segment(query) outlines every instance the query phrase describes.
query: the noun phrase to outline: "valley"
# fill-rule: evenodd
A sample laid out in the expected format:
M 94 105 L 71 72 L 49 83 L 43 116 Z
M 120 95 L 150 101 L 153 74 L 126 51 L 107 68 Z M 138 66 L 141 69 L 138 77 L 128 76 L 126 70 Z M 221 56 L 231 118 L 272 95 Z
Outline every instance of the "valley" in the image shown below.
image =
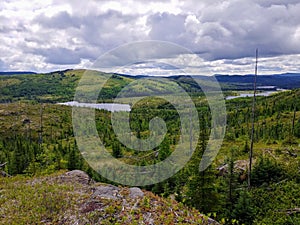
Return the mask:
M 191 76 L 173 76 L 165 78 L 156 78 L 144 87 L 134 83 L 126 94 L 117 99 L 117 103 L 129 104 L 131 135 L 145 140 L 150 136 L 149 121 L 157 116 L 165 121 L 167 132 L 159 146 L 145 151 L 137 151 L 129 148 L 119 141 L 112 128 L 111 117 L 113 113 L 120 114 L 124 112 L 112 112 L 102 109 L 95 110 L 95 124 L 100 139 L 105 147 L 113 157 L 129 165 L 144 166 L 160 163 L 171 155 L 180 141 L 180 117 L 172 104 L 164 99 L 175 88 L 171 85 L 164 85 L 164 79 L 171 80 L 184 89 L 192 99 L 198 114 L 200 130 L 196 149 L 190 161 L 173 176 L 160 183 L 139 187 L 167 199 L 174 199 L 190 209 L 197 210 L 223 224 L 300 224 L 299 208 L 300 204 L 300 112 L 300 77 L 289 74 L 290 79 L 282 79 L 283 75 L 275 75 L 271 78 L 262 76 L 258 81 L 260 86 L 274 86 L 288 90 L 265 96 L 257 96 L 255 118 L 253 167 L 250 190 L 247 183 L 250 142 L 252 97 L 226 99 L 227 124 L 225 138 L 217 156 L 206 170 L 199 172 L 199 164 L 209 138 L 212 126 L 210 108 L 201 89 Z M 72 123 L 72 107 L 61 103 L 73 101 L 76 88 L 85 70 L 67 70 L 43 74 L 8 74 L 0 75 L 0 163 L 7 163 L 2 170 L 13 177 L 0 178 L 0 187 L 5 190 L 0 193 L 0 204 L 6 207 L 0 210 L 0 215 L 6 225 L 13 215 L 8 212 L 13 205 L 5 204 L 5 198 L 11 190 L 7 186 L 18 185 L 23 188 L 23 180 L 44 177 L 50 177 L 54 174 L 75 170 L 85 171 L 93 180 L 114 185 L 119 185 L 103 177 L 88 164 L 77 146 Z M 110 77 L 100 92 L 96 104 L 105 104 L 112 103 L 120 91 L 132 82 L 145 78 L 118 74 L 109 75 L 101 72 L 93 71 L 100 79 Z M 218 78 L 225 97 L 251 91 L 251 75 L 237 81 L 237 77 L 223 76 Z M 25 223 L 39 223 L 38 218 L 29 219 L 23 214 Z M 158 93 L 156 97 L 144 96 L 147 92 Z M 58 214 L 53 215 L 52 222 L 59 218 Z M 22 188 L 18 188 L 18 193 L 23 195 Z M 209 77 L 200 77 L 195 79 L 209 79 Z M 54 185 L 54 194 L 58 188 Z M 192 224 L 187 222 L 181 224 Z

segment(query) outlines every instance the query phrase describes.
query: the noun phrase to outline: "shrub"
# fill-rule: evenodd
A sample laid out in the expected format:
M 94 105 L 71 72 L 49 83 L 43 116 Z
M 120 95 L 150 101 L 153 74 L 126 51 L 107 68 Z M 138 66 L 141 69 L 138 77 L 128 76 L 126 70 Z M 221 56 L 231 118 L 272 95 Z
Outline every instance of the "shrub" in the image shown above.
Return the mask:
M 254 186 L 260 186 L 264 184 L 269 184 L 273 182 L 278 182 L 282 179 L 285 174 L 285 173 L 281 165 L 276 162 L 275 160 L 268 158 L 263 158 L 263 157 L 259 159 L 258 163 L 254 166 L 251 177 L 251 184 Z

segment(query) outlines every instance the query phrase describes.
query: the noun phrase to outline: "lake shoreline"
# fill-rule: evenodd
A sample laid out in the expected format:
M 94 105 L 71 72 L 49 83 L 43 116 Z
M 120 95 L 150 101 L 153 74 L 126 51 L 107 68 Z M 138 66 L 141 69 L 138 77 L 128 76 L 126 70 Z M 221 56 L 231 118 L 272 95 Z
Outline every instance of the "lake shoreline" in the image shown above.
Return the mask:
M 265 97 L 275 94 L 280 93 L 286 91 L 290 91 L 286 89 L 277 89 L 273 91 L 265 91 L 256 93 L 256 96 L 265 96 Z M 240 94 L 233 96 L 233 95 L 225 97 L 225 100 L 230 100 L 238 98 L 252 97 L 255 95 L 252 93 L 240 93 Z
M 58 103 L 56 104 L 69 106 L 76 107 L 83 107 L 97 109 L 101 109 L 106 110 L 112 112 L 118 112 L 122 111 L 129 112 L 131 111 L 131 108 L 129 104 L 111 103 L 80 103 L 76 101 L 69 101 L 71 102 Z

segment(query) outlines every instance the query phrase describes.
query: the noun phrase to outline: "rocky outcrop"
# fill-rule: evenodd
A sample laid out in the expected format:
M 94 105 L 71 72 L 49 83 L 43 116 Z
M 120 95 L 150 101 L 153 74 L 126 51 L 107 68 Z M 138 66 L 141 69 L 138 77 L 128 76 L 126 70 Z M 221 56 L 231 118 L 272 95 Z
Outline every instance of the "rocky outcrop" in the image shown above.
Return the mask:
M 129 197 L 133 199 L 138 198 L 143 198 L 144 196 L 144 194 L 140 188 L 134 187 L 129 189 L 130 191 Z
M 217 225 L 217 222 L 201 214 L 197 211 L 193 209 L 189 209 L 173 200 L 159 197 L 150 192 L 144 191 L 137 187 L 133 187 L 129 188 L 125 187 L 117 187 L 109 184 L 97 183 L 91 180 L 86 173 L 77 170 L 61 175 L 60 181 L 69 182 L 72 180 L 73 184 L 76 182 L 82 186 L 76 191 L 84 190 L 82 194 L 84 198 L 78 200 L 77 211 L 77 217 L 74 217 L 74 211 L 71 217 L 65 216 L 64 220 L 66 224 L 121 224 L 171 224 L 212 224 Z
M 86 185 L 92 184 L 93 182 L 93 181 L 89 176 L 89 175 L 84 172 L 80 170 L 73 170 L 68 172 L 63 175 L 60 176 L 61 180 L 64 182 L 74 182 Z
M 108 199 L 112 199 L 116 200 L 116 199 L 120 198 L 119 192 L 120 190 L 121 189 L 112 185 L 108 185 L 106 186 L 100 186 L 95 188 L 93 195 L 93 197 L 99 197 Z
M 201 214 L 196 209 L 191 209 L 172 199 L 168 199 L 162 198 L 150 192 L 142 190 L 137 187 L 124 187 L 95 182 L 84 172 L 79 170 L 69 171 L 69 172 L 33 178 L 29 178 L 14 185 L 30 186 L 29 198 L 35 198 L 33 202 L 39 202 L 41 205 L 32 210 L 43 209 L 48 213 L 40 213 L 40 221 L 38 216 L 28 220 L 26 216 L 26 224 L 75 224 L 79 225 L 96 224 L 120 224 L 124 225 L 141 224 L 153 225 L 158 224 L 193 224 L 197 225 L 218 224 L 217 222 Z M 23 215 L 27 215 L 31 202 L 29 202 L 27 207 L 23 200 L 22 207 L 18 207 L 21 211 L 18 211 L 18 216 Z M 22 203 L 11 198 L 11 206 Z M 12 210 L 5 204 L 3 211 L 9 212 Z M 13 219 L 6 217 L 7 224 L 12 224 Z M 22 211 L 23 209 L 27 209 L 27 211 Z

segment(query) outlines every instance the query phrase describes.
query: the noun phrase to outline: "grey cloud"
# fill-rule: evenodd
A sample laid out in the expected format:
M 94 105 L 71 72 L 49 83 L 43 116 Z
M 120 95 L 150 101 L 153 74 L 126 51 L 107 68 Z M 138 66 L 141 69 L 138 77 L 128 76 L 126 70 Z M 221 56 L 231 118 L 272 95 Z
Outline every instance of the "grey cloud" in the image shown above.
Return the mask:
M 107 52 L 101 60 L 97 60 L 95 64 L 95 68 L 108 68 L 122 66 L 136 63 L 145 61 L 161 59 L 172 58 L 187 52 L 187 50 L 177 45 L 161 41 L 142 41 L 123 45 L 109 52 Z
M 0 59 L 0 71 L 4 71 L 7 70 L 7 67 L 4 61 Z
M 57 10 L 56 14 L 49 16 L 44 10 L 40 10 L 43 4 L 35 11 L 31 11 L 26 7 L 27 14 L 35 15 L 34 19 L 18 16 L 18 11 L 10 18 L 0 15 L 0 31 L 3 35 L 3 46 L 8 46 L 11 50 L 11 56 L 4 60 L 9 65 L 13 65 L 15 60 L 14 53 L 20 55 L 24 54 L 24 58 L 37 56 L 38 60 L 40 55 L 45 56 L 45 62 L 60 65 L 80 62 L 81 59 L 95 60 L 100 55 L 120 45 L 135 41 L 141 41 L 154 39 L 173 42 L 189 49 L 204 58 L 211 61 L 218 59 L 229 59 L 226 65 L 244 63 L 235 59 L 254 56 L 256 48 L 259 48 L 260 55 L 268 57 L 290 54 L 300 54 L 300 0 L 253 0 L 249 1 L 239 0 L 235 1 L 225 0 L 195 0 L 183 1 L 177 4 L 178 13 L 174 14 L 168 12 L 160 13 L 154 8 L 149 10 L 144 15 L 133 8 L 131 12 L 127 10 L 133 3 L 122 1 L 118 3 L 127 9 L 122 11 L 122 7 L 116 11 L 101 8 L 104 1 L 91 1 L 87 3 L 79 0 L 69 0 L 65 1 L 53 0 L 53 9 L 49 5 L 49 10 Z M 178 53 L 170 52 L 163 49 L 154 49 L 153 57 L 169 57 Z M 116 57 L 120 58 L 129 57 L 137 58 L 132 51 L 124 51 Z M 154 6 L 160 0 L 152 0 L 150 4 Z M 142 56 L 145 45 L 138 53 Z M 37 14 L 37 12 L 44 12 L 44 14 Z M 172 0 L 169 4 L 174 4 Z M 64 7 L 68 3 L 68 8 Z M 14 41 L 10 41 L 10 36 Z
M 80 63 L 82 59 L 88 59 L 92 61 L 96 60 L 102 52 L 97 48 L 95 46 L 94 48 L 88 47 L 78 47 L 74 49 L 74 50 L 62 47 L 44 48 L 37 49 L 37 48 L 34 49 L 26 47 L 22 47 L 29 53 L 42 56 L 45 57 L 45 62 L 53 64 L 61 65 L 68 64 L 78 64 Z
M 131 66 L 132 69 L 136 68 L 137 69 L 153 69 L 158 68 L 162 70 L 177 70 L 178 68 L 172 65 L 166 63 L 151 61 L 143 61 L 145 62 L 141 62 L 133 63 Z
M 11 21 L 8 17 L 2 16 L 0 16 L 0 32 L 4 34 L 5 33 L 9 33 L 14 31 L 15 32 L 25 32 L 27 31 L 26 27 L 22 24 L 22 22 L 15 21 Z
M 283 0 L 285 1 L 281 0 L 255 0 L 256 3 L 260 5 L 265 7 L 269 7 L 273 5 L 284 5 L 286 6 L 290 4 L 295 4 L 299 3 L 299 0 Z
M 223 61 L 224 64 L 233 65 L 245 66 L 246 65 L 253 65 L 253 61 L 254 63 L 253 59 L 247 58 L 243 58 L 245 59 L 239 59 L 233 60 L 227 59 Z
M 60 12 L 52 17 L 48 17 L 44 15 L 41 15 L 34 19 L 34 23 L 38 23 L 45 28 L 62 29 L 67 30 L 70 36 L 78 37 L 84 40 L 88 46 L 94 46 L 99 47 L 106 51 L 119 45 L 133 40 L 138 36 L 141 35 L 137 30 L 135 26 L 136 19 L 137 19 L 136 15 L 124 15 L 120 12 L 111 10 L 104 13 L 94 14 L 89 14 L 82 16 L 73 15 L 66 12 Z
M 185 33 L 185 29 L 184 24 L 186 16 L 184 15 L 177 15 L 166 13 L 158 13 L 148 17 L 148 22 L 146 23 L 151 26 L 151 30 L 149 34 L 150 38 L 154 39 L 170 41 L 178 42 L 181 38 L 181 36 L 180 35 Z
M 43 27 L 43 31 L 31 36 L 25 38 L 26 43 L 32 42 L 41 45 L 47 43 L 51 45 L 57 45 L 54 43 L 55 37 L 54 33 L 49 32 L 49 28 L 62 30 L 67 35 L 62 36 L 68 43 L 68 47 L 63 46 L 45 49 L 33 49 L 27 46 L 28 45 L 23 46 L 24 51 L 44 56 L 46 61 L 47 62 L 60 65 L 65 64 L 75 64 L 81 61 L 79 59 L 88 59 L 93 61 L 105 52 L 113 48 L 138 38 L 136 37 L 142 34 L 135 32 L 135 27 L 136 15 L 124 15 L 120 12 L 114 11 L 108 11 L 108 12 L 96 14 L 89 14 L 81 17 L 64 12 L 60 12 L 51 17 L 40 15 L 32 21 L 39 24 Z M 80 44 L 76 43 L 73 38 L 80 40 Z M 69 50 L 66 48 L 73 48 L 74 51 Z
M 80 26 L 80 22 L 79 18 L 75 17 L 71 15 L 68 12 L 64 11 L 63 11 L 58 13 L 52 17 L 48 17 L 45 15 L 44 14 L 40 15 L 33 20 L 33 22 L 37 23 L 43 26 L 44 27 L 49 28 L 60 29 L 64 29 L 72 27 L 79 28 Z
M 206 4 L 202 11 L 195 12 L 194 17 L 200 22 L 196 23 L 191 22 L 187 23 L 188 14 L 184 12 L 180 14 L 162 13 L 149 14 L 147 20 L 147 25 L 150 29 L 148 36 L 144 33 L 136 26 L 136 22 L 140 15 L 134 13 L 125 15 L 121 12 L 112 10 L 105 12 L 96 14 L 94 13 L 81 16 L 73 15 L 66 12 L 60 12 L 52 17 L 48 17 L 42 14 L 34 20 L 46 28 L 67 29 L 70 36 L 80 37 L 89 47 L 95 46 L 98 50 L 96 55 L 89 50 L 85 51 L 81 50 L 81 56 L 93 59 L 101 52 L 103 53 L 120 45 L 132 41 L 152 39 L 168 41 L 176 43 L 194 51 L 209 60 L 224 59 L 232 59 L 253 56 L 255 49 L 259 48 L 261 53 L 265 56 L 287 54 L 300 53 L 300 48 L 297 40 L 295 40 L 295 31 L 300 23 L 300 5 L 295 4 L 291 5 L 296 1 L 289 0 L 286 4 L 277 5 L 281 2 L 274 0 L 264 1 L 264 4 L 253 1 L 234 2 L 217 0 L 219 1 L 202 1 Z M 191 4 L 191 1 L 185 4 Z
M 76 51 L 64 48 L 51 48 L 47 49 L 38 49 L 34 50 L 36 54 L 37 54 L 41 55 L 45 57 L 45 61 L 48 63 L 60 65 L 67 64 L 79 64 L 81 60 L 79 56 Z
M 93 45 L 96 45 L 100 47 L 105 51 L 109 50 L 120 45 L 134 40 L 138 40 L 140 35 L 142 36 L 135 24 L 137 17 L 134 15 L 123 15 L 122 13 L 115 11 L 108 11 L 106 13 L 94 16 L 87 16 L 82 19 L 83 21 L 82 34 L 84 39 L 89 43 Z
M 150 16 L 147 23 L 151 26 L 150 37 L 163 40 L 172 41 L 191 49 L 195 52 L 202 52 L 201 56 L 209 60 L 224 59 L 232 59 L 253 56 L 256 48 L 259 48 L 261 53 L 266 56 L 273 56 L 285 54 L 293 54 L 300 53 L 300 49 L 299 40 L 295 40 L 295 32 L 300 26 L 300 4 L 288 5 L 275 5 L 276 1 L 270 1 L 270 5 L 266 6 L 258 4 L 252 1 L 245 1 L 241 2 L 237 1 L 217 1 L 219 2 L 208 3 L 202 11 L 196 12 L 194 16 L 199 22 L 185 24 L 184 21 L 188 16 L 183 14 L 179 15 L 172 15 L 167 13 Z
M 81 59 L 88 59 L 92 61 L 96 60 L 102 53 L 101 49 L 100 49 L 96 47 L 95 47 L 83 46 L 85 47 L 81 47 L 75 48 L 76 55 L 77 53 L 79 57 L 80 56 Z

